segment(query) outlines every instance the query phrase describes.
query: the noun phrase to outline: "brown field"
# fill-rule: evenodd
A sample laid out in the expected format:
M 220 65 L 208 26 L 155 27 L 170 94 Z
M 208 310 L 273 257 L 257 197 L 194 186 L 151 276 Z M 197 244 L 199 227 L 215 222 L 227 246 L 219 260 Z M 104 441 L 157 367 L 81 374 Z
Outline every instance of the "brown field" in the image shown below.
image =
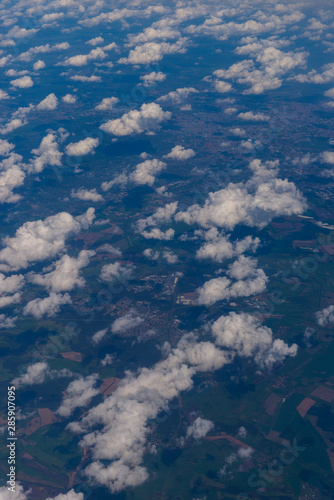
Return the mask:
M 290 446 L 290 441 L 280 437 L 280 433 L 276 431 L 272 430 L 271 430 L 269 434 L 266 436 L 266 440 L 267 439 L 283 446 Z
M 329 388 L 329 387 L 324 386 L 320 386 L 312 392 L 311 395 L 318 398 L 330 403 L 334 400 L 334 390 Z
M 281 398 L 282 397 L 274 393 L 271 393 L 264 403 L 265 410 L 267 414 L 272 415 L 274 414 L 277 404 L 280 402 Z
M 100 393 L 105 395 L 109 395 L 117 389 L 120 379 L 114 377 L 110 377 L 104 380 L 104 381 L 100 387 L 99 391 Z
M 82 357 L 81 353 L 75 352 L 65 352 L 61 353 L 61 355 L 63 358 L 67 359 L 81 363 L 82 361 Z
M 296 408 L 301 417 L 304 418 L 305 416 L 308 412 L 311 407 L 316 403 L 315 401 L 311 399 L 306 397 Z

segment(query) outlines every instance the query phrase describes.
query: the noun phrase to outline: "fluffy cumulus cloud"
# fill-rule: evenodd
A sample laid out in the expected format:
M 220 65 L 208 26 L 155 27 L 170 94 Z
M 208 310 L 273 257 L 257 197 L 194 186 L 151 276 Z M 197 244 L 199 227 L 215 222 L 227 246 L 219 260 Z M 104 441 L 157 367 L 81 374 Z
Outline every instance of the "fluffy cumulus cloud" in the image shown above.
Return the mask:
M 21 290 L 24 284 L 25 280 L 23 275 L 12 275 L 7 277 L 6 278 L 4 274 L 0 273 L 0 307 L 5 307 L 11 304 L 15 303 L 19 303 L 21 300 Z M 8 325 L 8 321 L 5 323 Z
M 0 250 L 0 270 L 9 271 L 28 267 L 30 263 L 46 260 L 55 256 L 65 250 L 65 241 L 69 236 L 80 232 L 84 228 L 88 228 L 94 217 L 94 209 L 90 207 L 83 216 L 79 216 L 75 218 L 67 212 L 62 212 L 42 220 L 30 221 L 26 222 L 18 229 L 13 237 L 6 236 L 2 241 L 5 248 Z
M 164 156 L 167 158 L 179 160 L 186 160 L 191 158 L 195 156 L 196 152 L 192 149 L 186 149 L 182 146 L 181 145 L 177 145 L 166 155 Z
M 1 141 L 0 147 L 2 156 L 10 153 L 10 157 L 3 159 L 0 163 L 0 203 L 14 203 L 21 199 L 20 195 L 12 192 L 14 189 L 23 185 L 25 177 L 25 174 L 23 170 L 22 158 L 21 156 L 10 152 L 12 145 L 5 141 Z
M 222 316 L 212 324 L 211 331 L 215 339 L 216 344 L 226 349 L 234 351 L 240 356 L 254 359 L 260 368 L 264 368 L 271 369 L 276 363 L 280 363 L 288 356 L 296 356 L 298 347 L 295 343 L 289 347 L 285 342 L 280 339 L 273 340 L 273 334 L 271 329 L 262 325 L 260 320 L 252 315 L 244 313 L 239 314 L 232 312 L 227 316 Z
M 100 277 L 103 281 L 124 281 L 131 278 L 133 272 L 136 267 L 132 264 L 122 264 L 119 262 L 108 264 L 103 266 L 101 270 Z
M 115 97 L 109 97 L 111 98 L 106 98 L 102 99 L 101 103 L 96 106 L 95 109 L 101 111 L 108 111 L 113 109 L 115 105 L 119 102 L 119 99 Z
M 30 76 L 23 76 L 23 77 L 16 79 L 10 81 L 11 85 L 15 87 L 23 89 L 32 87 L 34 84 L 34 83 Z
M 171 54 L 182 54 L 186 52 L 186 45 L 187 47 L 186 39 L 179 39 L 176 43 L 156 42 L 148 42 L 141 45 L 136 46 L 135 49 L 130 50 L 128 57 L 122 58 L 117 61 L 121 64 L 129 64 L 138 65 L 149 64 L 153 62 L 157 62 L 161 60 L 164 55 Z
M 57 411 L 58 414 L 63 417 L 68 417 L 72 414 L 75 409 L 80 407 L 87 406 L 93 397 L 99 393 L 99 390 L 96 386 L 98 378 L 98 374 L 93 374 L 86 377 L 81 377 L 75 380 L 70 383 L 66 390 L 65 395 L 61 404 Z
M 253 160 L 249 165 L 253 175 L 249 181 L 236 184 L 231 183 L 225 188 L 210 194 L 203 207 L 197 204 L 190 206 L 186 211 L 177 213 L 175 217 L 176 221 L 183 221 L 189 224 L 198 224 L 205 228 L 218 227 L 232 229 L 238 224 L 261 228 L 266 226 L 275 216 L 301 214 L 306 209 L 306 202 L 294 183 L 277 178 L 278 172 L 278 162 L 268 162 L 264 164 L 259 160 Z
M 12 384 L 16 386 L 16 388 L 26 385 L 32 385 L 41 384 L 48 378 L 54 378 L 69 377 L 73 375 L 69 370 L 65 369 L 59 370 L 51 370 L 46 362 L 39 362 L 32 365 L 29 365 L 26 372 L 18 377 L 12 380 Z
M 104 43 L 104 39 L 100 36 L 93 38 L 87 41 L 86 44 L 90 44 L 88 45 L 95 46 L 100 45 Z
M 316 318 L 318 325 L 324 327 L 330 324 L 334 323 L 334 305 L 331 305 L 326 308 L 316 313 Z
M 83 156 L 94 152 L 95 148 L 99 145 L 99 140 L 97 137 L 96 139 L 89 137 L 87 137 L 87 138 L 78 142 L 68 144 L 65 151 L 70 156 Z
M 175 91 L 172 91 L 165 95 L 157 99 L 158 102 L 171 104 L 172 105 L 178 105 L 183 104 L 187 101 L 188 97 L 192 94 L 199 93 L 197 92 L 199 91 L 192 87 L 187 87 L 183 88 L 179 88 Z
M 225 235 L 218 232 L 217 228 L 212 228 L 204 233 L 199 234 L 204 236 L 205 241 L 197 251 L 196 256 L 199 260 L 206 259 L 211 259 L 216 262 L 220 263 L 227 259 L 230 259 L 240 255 L 247 251 L 255 252 L 260 243 L 259 238 L 255 238 L 248 236 L 241 240 L 238 240 L 234 242 L 230 241 L 230 235 Z
M 77 493 L 73 490 L 71 490 L 64 494 L 61 493 L 55 497 L 49 497 L 45 500 L 84 500 L 84 495 L 82 492 L 78 493 Z
M 250 112 L 246 112 L 240 113 L 236 116 L 240 119 L 244 121 L 263 122 L 271 120 L 269 116 L 262 113 L 253 113 L 252 111 L 248 111 Z
M 91 257 L 95 255 L 95 251 L 91 250 L 84 250 L 79 253 L 78 258 L 73 258 L 67 255 L 65 255 L 59 260 L 48 267 L 43 269 L 43 274 L 38 274 L 32 273 L 29 277 L 30 281 L 34 283 L 45 287 L 48 291 L 57 293 L 62 292 L 68 292 L 77 287 L 81 288 L 86 284 L 80 273 L 81 269 L 88 265 Z
M 102 60 L 106 58 L 107 56 L 105 52 L 99 47 L 98 48 L 92 49 L 88 54 L 82 55 L 78 55 L 70 57 L 66 59 L 65 60 L 63 64 L 68 66 L 72 66 L 76 67 L 83 66 L 87 65 L 89 62 L 97 60 Z
M 88 76 L 84 75 L 74 75 L 69 78 L 73 81 L 79 81 L 83 83 L 100 83 L 102 80 L 101 76 L 95 75 Z
M 68 293 L 65 293 L 64 295 L 51 292 L 49 296 L 43 299 L 39 298 L 33 300 L 27 303 L 23 310 L 23 314 L 27 316 L 32 316 L 37 319 L 41 319 L 43 316 L 52 317 L 56 316 L 59 312 L 62 305 L 71 304 L 72 302 L 70 297 Z
M 105 328 L 105 329 L 100 330 L 95 333 L 92 337 L 92 340 L 93 344 L 97 344 L 105 337 L 109 330 L 109 328 Z
M 138 220 L 137 225 L 137 230 L 144 238 L 148 239 L 169 240 L 173 239 L 175 233 L 174 229 L 170 228 L 165 231 L 163 231 L 157 226 L 169 224 L 171 221 L 173 216 L 177 210 L 178 202 L 174 202 L 159 208 L 154 214 L 150 216 L 145 219 Z M 148 231 L 148 227 L 150 230 Z
M 202 287 L 198 289 L 198 303 L 209 306 L 219 301 L 234 299 L 240 297 L 248 297 L 263 292 L 266 288 L 268 279 L 263 270 L 257 268 L 257 260 L 248 257 L 240 256 L 237 261 L 230 265 L 227 272 L 228 278 L 225 276 L 212 279 L 206 282 Z
M 234 63 L 231 67 L 226 70 L 215 70 L 214 75 L 218 80 L 236 80 L 239 84 L 248 86 L 248 89 L 243 92 L 246 94 L 261 94 L 267 91 L 281 87 L 283 76 L 298 67 L 305 67 L 308 54 L 304 52 L 284 52 L 273 46 L 265 47 L 260 45 L 257 48 L 255 59 L 246 59 L 240 62 Z M 244 49 L 243 53 L 247 53 Z
M 146 185 L 151 186 L 154 184 L 156 176 L 163 170 L 166 168 L 166 164 L 162 161 L 155 159 L 147 160 L 137 165 L 135 170 L 130 174 L 130 179 L 137 185 Z
M 80 188 L 80 189 L 71 191 L 71 198 L 80 199 L 78 200 L 86 201 L 99 202 L 104 201 L 104 200 L 103 196 L 96 191 L 96 189 L 92 189 L 88 190 L 89 189 Z
M 8 486 L 4 486 L 0 487 L 0 496 L 1 500 L 13 500 L 13 496 L 15 496 L 15 500 L 29 500 L 29 498 L 25 492 L 23 487 L 20 483 L 16 481 L 15 489 L 15 493 L 13 495 L 13 492 L 8 490 Z
M 59 150 L 58 138 L 55 133 L 50 133 L 43 138 L 38 148 L 32 150 L 31 152 L 34 156 L 28 163 L 27 169 L 29 173 L 39 173 L 43 171 L 46 166 L 61 166 L 61 162 L 63 154 Z
M 150 73 L 140 76 L 140 80 L 142 80 L 145 87 L 149 87 L 155 84 L 155 83 L 159 83 L 165 80 L 166 78 L 166 74 L 162 73 L 161 71 L 157 72 L 154 71 Z
M 33 69 L 36 71 L 39 71 L 40 69 L 44 69 L 45 67 L 46 66 L 44 61 L 40 60 L 36 61 L 33 65 Z
M 124 115 L 120 118 L 114 120 L 110 120 L 100 126 L 100 129 L 116 136 L 123 136 L 143 133 L 144 132 L 153 132 L 159 129 L 160 124 L 164 121 L 170 119 L 172 113 L 163 111 L 159 105 L 155 103 L 150 103 L 148 104 L 143 104 L 139 110 L 132 110 Z
M 0 134 L 3 135 L 10 133 L 19 128 L 27 124 L 29 119 L 27 118 L 30 113 L 35 107 L 31 104 L 26 107 L 21 107 L 12 113 L 10 120 L 5 124 L 0 126 Z
M 66 94 L 66 95 L 62 97 L 62 101 L 66 103 L 67 104 L 74 104 L 77 100 L 76 96 L 70 94 Z
M 198 440 L 204 437 L 214 428 L 214 423 L 209 420 L 204 419 L 200 417 L 199 417 L 193 421 L 191 425 L 189 425 L 187 429 L 186 436 L 188 438 L 193 438 L 197 440 Z
M 55 94 L 53 93 L 51 93 L 36 106 L 36 109 L 39 110 L 44 110 L 42 111 L 48 110 L 46 111 L 54 110 L 57 108 L 58 104 L 58 100 Z
M 144 322 L 144 320 L 138 313 L 135 309 L 132 309 L 124 315 L 118 318 L 112 323 L 111 328 L 112 333 L 117 334 L 123 333 L 127 331 L 136 327 Z

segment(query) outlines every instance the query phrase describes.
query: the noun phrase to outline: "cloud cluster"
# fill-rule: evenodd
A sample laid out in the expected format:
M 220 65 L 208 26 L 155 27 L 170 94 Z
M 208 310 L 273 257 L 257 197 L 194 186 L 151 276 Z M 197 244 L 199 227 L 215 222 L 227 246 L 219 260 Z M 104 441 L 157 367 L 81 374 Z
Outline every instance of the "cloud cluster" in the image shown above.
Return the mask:
M 131 278 L 133 272 L 136 267 L 132 264 L 125 264 L 123 265 L 119 262 L 114 262 L 116 263 L 107 264 L 102 267 L 100 275 L 100 278 L 104 281 L 108 282 L 117 280 L 118 281 L 124 281 Z
M 57 293 L 62 292 L 70 292 L 76 287 L 82 288 L 85 284 L 85 281 L 80 274 L 81 269 L 89 264 L 89 258 L 95 255 L 95 251 L 89 250 L 82 250 L 79 254 L 77 258 L 72 258 L 66 254 L 61 259 L 57 261 L 50 266 L 43 269 L 43 274 L 39 274 L 31 273 L 29 276 L 30 281 L 34 283 L 45 287 L 48 292 L 53 292 Z
M 159 208 L 155 213 L 145 219 L 141 219 L 137 221 L 137 230 L 144 238 L 149 239 L 169 240 L 173 239 L 175 232 L 172 228 L 170 228 L 164 232 L 156 226 L 169 224 L 178 207 L 178 202 L 174 202 Z M 147 231 L 148 228 L 153 228 L 149 231 Z
M 282 363 L 287 356 L 296 356 L 298 347 L 295 343 L 289 347 L 285 342 L 280 339 L 273 340 L 273 334 L 271 329 L 262 325 L 260 320 L 252 315 L 244 313 L 239 314 L 232 312 L 227 316 L 222 316 L 212 324 L 211 331 L 215 339 L 217 345 L 226 349 L 234 351 L 241 357 L 245 357 L 253 359 L 261 368 L 271 369 L 276 363 Z
M 149 87 L 155 84 L 155 83 L 164 81 L 166 78 L 166 74 L 162 73 L 161 71 L 157 72 L 153 71 L 154 72 L 140 76 L 140 80 L 142 80 L 145 87 Z
M 136 327 L 144 322 L 143 318 L 139 316 L 138 312 L 134 309 L 130 309 L 126 314 L 118 318 L 112 323 L 111 328 L 112 333 L 116 334 L 123 333 L 127 331 Z
M 76 408 L 87 406 L 93 397 L 99 393 L 99 390 L 96 386 L 98 378 L 98 374 L 95 373 L 86 377 L 81 377 L 71 382 L 67 388 L 65 395 L 61 404 L 57 411 L 59 415 L 66 418 L 70 416 Z
M 181 145 L 177 145 L 164 157 L 167 158 L 179 160 L 186 160 L 191 158 L 195 156 L 196 152 L 192 149 L 186 149 L 182 146 Z
M 214 423 L 209 420 L 204 419 L 200 417 L 198 417 L 193 421 L 191 425 L 188 426 L 186 434 L 186 438 L 193 438 L 197 440 L 198 440 L 206 436 L 214 427 Z
M 135 170 L 130 174 L 130 179 L 137 185 L 146 185 L 151 186 L 154 184 L 156 176 L 163 170 L 166 168 L 166 164 L 162 161 L 155 159 L 147 160 L 137 165 Z
M 185 54 L 187 45 L 187 40 L 181 38 L 174 43 L 169 43 L 163 42 L 159 43 L 155 42 L 148 42 L 141 45 L 136 46 L 135 49 L 130 50 L 128 57 L 121 58 L 118 62 L 122 64 L 142 65 L 160 61 L 164 55 L 171 54 Z
M 102 60 L 106 58 L 107 56 L 105 52 L 99 47 L 95 49 L 92 49 L 88 54 L 82 55 L 78 55 L 67 58 L 63 63 L 64 65 L 78 67 L 87 65 L 89 62 L 97 60 Z
M 236 184 L 230 183 L 226 188 L 210 193 L 203 207 L 196 204 L 189 207 L 186 211 L 177 213 L 174 219 L 189 224 L 196 223 L 205 228 L 218 227 L 232 229 L 239 224 L 255 227 L 264 228 L 275 216 L 301 214 L 306 209 L 306 202 L 294 183 L 277 178 L 278 170 L 278 162 L 268 162 L 264 164 L 259 160 L 253 160 L 249 166 L 253 174 L 249 181 Z
M 318 325 L 324 327 L 330 324 L 334 323 L 334 305 L 331 305 L 316 313 L 316 318 Z
M 204 236 L 205 241 L 197 251 L 196 256 L 199 260 L 206 259 L 211 259 L 216 262 L 222 263 L 224 260 L 239 256 L 247 251 L 255 252 L 260 244 L 259 238 L 255 238 L 248 236 L 241 240 L 238 240 L 234 242 L 230 241 L 230 235 L 226 235 L 218 232 L 217 228 L 212 228 L 204 233 L 200 231 L 200 235 Z
M 56 316 L 59 312 L 62 305 L 71 304 L 72 302 L 70 297 L 68 293 L 65 293 L 64 295 L 51 292 L 49 296 L 43 299 L 37 298 L 27 303 L 23 310 L 23 314 L 26 316 L 32 316 L 37 319 L 41 319 L 43 316 L 52 317 Z
M 33 149 L 31 152 L 34 156 L 29 162 L 27 166 L 28 173 L 39 173 L 43 171 L 46 166 L 61 166 L 61 163 L 63 154 L 59 150 L 58 138 L 54 133 L 50 133 L 43 138 L 38 148 Z
M 120 118 L 114 120 L 110 120 L 100 126 L 100 129 L 116 136 L 123 136 L 143 133 L 144 132 L 152 132 L 157 130 L 163 121 L 170 119 L 172 113 L 163 111 L 161 107 L 153 102 L 148 104 L 144 103 L 139 110 L 132 110 L 124 115 Z
M 51 370 L 46 362 L 39 362 L 32 365 L 29 365 L 26 372 L 18 377 L 12 380 L 12 384 L 17 388 L 27 385 L 32 385 L 41 384 L 48 378 L 55 378 L 68 377 L 72 376 L 72 372 L 66 369 L 58 370 Z
M 84 188 L 80 188 L 77 190 L 72 189 L 71 192 L 71 198 L 79 199 L 80 200 L 85 201 L 100 202 L 104 201 L 104 200 L 103 196 L 96 191 L 96 189 L 91 189 L 89 190 Z
M 102 99 L 101 103 L 96 106 L 95 109 L 99 111 L 108 111 L 113 109 L 116 103 L 117 104 L 119 101 L 119 99 L 115 97 L 109 97 L 111 98 L 106 98 Z
M 30 221 L 26 222 L 18 229 L 13 237 L 6 236 L 3 240 L 4 248 L 0 250 L 0 270 L 9 271 L 28 267 L 30 263 L 41 261 L 51 258 L 64 251 L 65 247 L 65 240 L 71 235 L 80 232 L 82 228 L 87 228 L 94 218 L 94 209 L 90 207 L 83 216 L 79 216 L 75 218 L 67 212 L 62 212 L 42 220 Z
M 257 260 L 241 255 L 234 263 L 230 265 L 227 272 L 228 278 L 226 276 L 212 279 L 206 282 L 202 287 L 197 290 L 198 294 L 198 303 L 209 306 L 219 301 L 234 299 L 240 297 L 248 297 L 263 292 L 266 288 L 268 279 L 263 270 L 257 268 Z
M 99 145 L 99 140 L 97 137 L 96 139 L 89 137 L 87 137 L 87 138 L 78 142 L 68 144 L 65 151 L 70 156 L 83 156 L 94 152 L 95 148 Z
M 57 108 L 58 104 L 58 100 L 55 94 L 53 93 L 51 93 L 36 106 L 36 109 L 39 110 L 48 110 L 46 111 L 54 110 Z

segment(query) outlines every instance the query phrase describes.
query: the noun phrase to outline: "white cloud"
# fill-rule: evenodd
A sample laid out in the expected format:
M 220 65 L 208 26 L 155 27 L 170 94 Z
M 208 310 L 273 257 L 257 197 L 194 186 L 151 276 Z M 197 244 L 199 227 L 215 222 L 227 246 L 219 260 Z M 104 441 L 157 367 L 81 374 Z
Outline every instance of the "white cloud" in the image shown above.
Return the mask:
M 153 71 L 154 72 L 140 76 L 140 80 L 142 80 L 145 87 L 149 87 L 153 85 L 157 82 L 161 82 L 165 80 L 166 78 L 166 74 L 162 73 L 161 71 L 157 72 Z
M 88 54 L 82 55 L 78 55 L 67 58 L 63 63 L 64 65 L 77 67 L 87 65 L 90 61 L 101 60 L 105 59 L 107 56 L 103 50 L 99 47 L 95 49 L 92 49 Z
M 14 328 L 17 320 L 17 317 L 7 317 L 3 314 L 0 314 L 0 329 L 10 329 Z
M 72 189 L 71 194 L 71 198 L 73 198 L 85 201 L 100 202 L 104 201 L 104 199 L 102 195 L 98 193 L 95 189 L 88 190 L 83 188 L 81 188 L 76 191 Z
M 186 436 L 188 438 L 193 438 L 197 440 L 198 440 L 206 436 L 214 427 L 214 423 L 209 420 L 204 419 L 200 417 L 198 417 L 189 425 L 187 429 Z
M 44 61 L 40 60 L 36 61 L 33 65 L 33 69 L 36 71 L 41 70 L 39 69 L 44 69 L 45 67 L 46 66 Z
M 65 239 L 71 235 L 80 232 L 83 228 L 87 228 L 94 217 L 94 208 L 89 208 L 85 214 L 76 218 L 66 212 L 62 212 L 42 220 L 30 221 L 26 222 L 18 229 L 13 237 L 8 236 L 2 239 L 4 247 L 0 252 L 0 270 L 8 271 L 23 268 L 27 268 L 30 263 L 41 261 L 55 256 L 65 250 Z
M 79 81 L 85 83 L 92 82 L 99 83 L 102 81 L 101 76 L 93 75 L 90 76 L 90 77 L 82 75 L 74 75 L 69 78 L 74 81 Z
M 318 325 L 322 326 L 323 327 L 327 326 L 329 324 L 334 323 L 334 305 L 331 305 L 316 313 L 316 318 Z
M 68 377 L 72 376 L 72 372 L 66 369 L 58 370 L 50 370 L 50 369 L 46 362 L 39 362 L 32 365 L 29 365 L 26 372 L 18 377 L 12 380 L 12 384 L 18 388 L 25 385 L 32 385 L 41 384 L 48 378 L 55 378 Z M 1 500 L 3 498 L 0 496 Z
M 165 231 L 160 230 L 162 229 L 156 228 L 154 228 L 149 231 L 142 231 L 141 234 L 145 239 L 154 239 L 168 241 L 174 238 L 175 230 L 171 228 Z
M 63 154 L 59 151 L 59 147 L 57 138 L 55 134 L 50 133 L 45 137 L 43 138 L 38 149 L 32 149 L 31 153 L 36 156 L 29 161 L 27 168 L 29 173 L 39 173 L 43 171 L 46 166 L 61 166 L 61 161 Z
M 101 188 L 103 191 L 107 191 L 111 189 L 114 185 L 119 185 L 123 188 L 125 187 L 128 182 L 128 176 L 125 174 L 121 174 L 116 176 L 110 181 L 104 182 L 101 184 Z
M 58 104 L 58 100 L 55 94 L 53 93 L 51 93 L 43 100 L 36 106 L 36 109 L 41 110 L 53 110 L 57 108 Z
M 114 262 L 116 263 L 107 264 L 103 266 L 101 270 L 100 277 L 103 281 L 112 281 L 116 280 L 118 281 L 122 281 L 126 280 L 130 278 L 135 268 L 134 264 L 125 264 L 123 265 L 119 262 Z
M 246 251 L 256 251 L 260 243 L 259 238 L 253 238 L 250 236 L 245 237 L 244 239 L 233 242 L 230 241 L 230 235 L 225 235 L 218 232 L 217 228 L 213 228 L 208 231 L 204 235 L 206 242 L 202 244 L 195 254 L 198 259 L 211 259 L 216 262 L 222 263 L 224 260 L 232 258 L 242 254 Z
M 148 132 L 156 131 L 161 123 L 162 122 L 169 119 L 171 116 L 171 112 L 164 112 L 160 106 L 154 103 L 145 104 L 141 106 L 140 110 L 132 110 L 118 119 L 108 121 L 100 126 L 100 129 L 116 136 L 123 136 Z
M 23 310 L 23 314 L 27 316 L 33 315 L 32 316 L 37 319 L 41 319 L 43 316 L 52 317 L 56 316 L 60 310 L 61 306 L 67 304 L 71 304 L 72 302 L 70 297 L 68 293 L 65 293 L 64 295 L 51 292 L 49 296 L 44 299 L 38 298 L 31 301 L 27 303 Z
M 10 99 L 8 98 L 10 98 L 7 92 L 6 92 L 2 90 L 0 90 L 0 100 Z
M 333 99 L 334 99 L 334 88 L 327 90 L 324 94 L 325 96 L 330 98 Z
M 130 309 L 126 314 L 118 318 L 112 323 L 111 328 L 112 333 L 116 334 L 123 333 L 127 331 L 136 327 L 144 322 L 144 319 L 141 317 L 139 315 L 135 309 Z
M 253 358 L 260 368 L 266 368 L 271 369 L 276 363 L 280 363 L 288 356 L 296 356 L 298 347 L 295 343 L 289 347 L 285 342 L 280 339 L 273 340 L 272 329 L 261 325 L 261 321 L 254 316 L 245 313 L 239 314 L 232 312 L 227 316 L 223 316 L 214 322 L 211 328 L 216 344 L 222 347 L 236 352 L 239 356 L 244 357 Z
M 197 290 L 198 294 L 198 303 L 209 306 L 219 301 L 233 299 L 239 297 L 248 297 L 263 292 L 266 288 L 268 279 L 263 270 L 256 268 L 257 261 L 248 257 L 243 256 L 239 256 L 238 260 L 229 266 L 227 273 L 231 278 L 237 281 L 233 281 L 225 276 L 208 280 L 203 286 Z
M 77 100 L 76 96 L 70 94 L 66 94 L 66 95 L 62 97 L 62 101 L 68 104 L 72 104 L 76 102 Z
M 8 158 L 3 159 L 0 163 L 0 203 L 16 203 L 22 196 L 13 193 L 13 189 L 22 186 L 25 178 L 25 174 L 22 169 L 23 166 L 21 162 L 22 158 L 21 156 L 10 152 L 11 146 L 13 146 L 6 141 L 1 141 L 0 146 L 1 154 L 11 154 Z
M 84 495 L 82 492 L 78 493 L 77 493 L 73 490 L 71 490 L 64 494 L 61 493 L 55 497 L 49 497 L 45 500 L 84 500 Z
M 130 174 L 129 178 L 137 185 L 146 185 L 151 186 L 154 184 L 156 176 L 163 170 L 166 168 L 166 163 L 156 159 L 147 160 L 137 165 L 135 170 Z
M 153 42 L 144 43 L 143 45 L 139 45 L 135 47 L 135 49 L 130 50 L 128 57 L 119 59 L 119 64 L 131 64 L 135 65 L 148 64 L 160 61 L 164 55 L 171 54 L 183 54 L 186 52 L 187 40 L 182 38 L 174 43 L 170 43 L 162 42 L 161 43 Z
M 269 116 L 262 113 L 254 113 L 252 111 L 241 113 L 239 113 L 236 117 L 244 121 L 251 121 L 258 122 L 269 121 L 270 119 L 270 117 Z
M 231 91 L 232 89 L 232 85 L 229 83 L 224 81 L 218 80 L 217 79 L 214 83 L 214 86 L 217 92 L 222 93 L 226 93 Z
M 109 329 L 110 328 L 106 328 L 101 330 L 100 330 L 95 333 L 92 337 L 92 341 L 94 344 L 98 344 L 105 336 L 108 333 Z
M 13 492 L 8 490 L 8 486 L 4 486 L 0 487 L 0 496 L 1 500 L 13 500 L 13 496 L 15 495 L 15 500 L 28 500 L 28 498 L 22 486 L 19 482 L 16 481 L 15 487 L 15 491 L 14 495 Z
M 87 137 L 87 138 L 76 143 L 71 143 L 67 145 L 66 150 L 66 154 L 70 155 L 71 156 L 83 156 L 90 153 L 93 153 L 95 148 L 99 145 L 99 140 L 97 137 L 96 139 L 89 137 Z
M 172 148 L 171 152 L 164 156 L 167 158 L 175 159 L 180 160 L 186 160 L 191 158 L 195 156 L 196 152 L 192 149 L 185 149 L 182 145 L 178 145 L 173 148 Z
M 103 111 L 108 111 L 113 109 L 116 103 L 117 104 L 119 101 L 119 99 L 115 97 L 109 97 L 111 98 L 106 98 L 102 99 L 101 103 L 96 106 L 95 107 L 96 110 Z
M 165 95 L 157 99 L 157 102 L 168 103 L 168 104 L 177 105 L 183 104 L 188 98 L 190 94 L 199 93 L 197 92 L 199 91 L 192 87 L 187 87 L 183 88 L 179 88 L 175 90 L 177 91 L 172 91 Z
M 101 44 L 104 43 L 104 39 L 100 36 L 93 38 L 89 40 L 86 42 L 85 43 L 90 45 L 92 46 L 96 46 Z
M 58 414 L 63 417 L 68 417 L 72 414 L 75 409 L 80 407 L 87 406 L 93 397 L 99 393 L 99 389 L 95 387 L 98 379 L 98 374 L 93 374 L 86 377 L 81 377 L 71 382 L 67 388 L 65 394 L 64 398 L 60 406 L 57 411 Z
M 30 76 L 23 76 L 23 77 L 13 80 L 10 81 L 11 85 L 18 88 L 29 88 L 33 86 L 34 85 L 33 81 Z
M 65 255 L 59 260 L 48 267 L 43 269 L 43 274 L 33 274 L 29 275 L 30 281 L 34 283 L 45 287 L 50 292 L 55 292 L 57 293 L 66 291 L 67 292 L 71 291 L 74 287 L 82 288 L 85 284 L 85 280 L 80 275 L 81 269 L 89 264 L 89 258 L 95 255 L 95 251 L 91 250 L 84 250 L 79 253 L 78 258 L 72 258 L 67 255 Z
M 301 214 L 307 206 L 305 200 L 294 184 L 286 179 L 276 179 L 278 162 L 269 162 L 262 164 L 260 160 L 253 160 L 249 166 L 254 175 L 245 183 L 229 184 L 226 188 L 210 193 L 203 207 L 194 204 L 184 212 L 176 213 L 175 221 L 183 221 L 190 225 L 196 223 L 206 228 L 215 227 L 221 227 L 229 229 L 233 229 L 236 225 L 241 224 L 263 228 L 275 217 L 281 215 Z

